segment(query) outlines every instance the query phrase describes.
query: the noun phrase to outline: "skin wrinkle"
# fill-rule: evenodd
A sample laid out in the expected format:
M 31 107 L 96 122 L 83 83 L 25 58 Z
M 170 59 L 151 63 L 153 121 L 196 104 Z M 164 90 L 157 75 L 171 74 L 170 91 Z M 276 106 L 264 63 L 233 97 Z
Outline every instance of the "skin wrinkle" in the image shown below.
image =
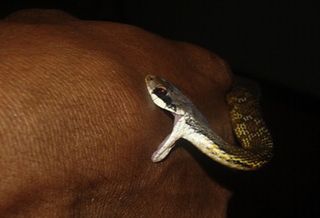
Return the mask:
M 73 95 L 69 95 L 72 97 L 73 97 Z M 62 79 L 61 81 L 63 81 Z M 53 83 L 54 83 L 54 82 L 53 81 Z M 40 112 L 40 114 L 41 114 L 41 113 Z
M 119 42 L 118 46 L 121 46 L 120 53 L 119 54 L 119 50 L 114 51 L 112 50 L 112 54 L 118 55 L 120 60 L 124 60 L 122 64 L 135 62 L 139 64 L 139 69 L 141 72 L 141 69 L 147 72 L 157 72 L 159 68 L 162 68 L 164 63 L 172 63 L 169 68 L 164 71 L 175 72 L 175 67 L 177 64 L 171 58 L 163 54 L 177 52 L 179 51 L 176 48 L 176 44 L 169 40 L 166 40 L 166 43 L 161 43 L 163 38 L 152 34 L 147 35 L 143 34 L 144 39 L 146 37 L 148 38 L 145 40 L 155 40 L 160 39 L 158 43 L 149 45 L 137 40 L 142 36 L 140 28 L 130 26 L 121 24 L 119 25 L 117 24 L 113 29 L 117 32 L 120 26 L 126 27 L 130 30 L 130 34 L 126 34 L 126 39 Z M 103 42 L 103 43 L 109 52 L 114 46 L 109 46 L 108 41 L 104 40 L 104 38 L 101 38 L 102 34 L 108 34 L 111 39 L 113 35 L 109 33 L 111 31 L 106 32 L 106 28 L 100 28 L 95 25 L 93 29 L 91 24 L 90 27 L 92 31 L 84 31 L 84 34 L 89 34 L 87 37 L 92 37 Z M 147 65 L 148 68 L 142 67 L 147 63 L 146 60 L 149 60 L 154 63 L 151 65 Z M 186 62 L 181 61 L 180 67 L 185 67 Z M 176 59 L 180 59 L 180 54 L 176 55 Z M 165 57 L 165 61 L 160 62 L 156 60 L 161 60 Z M 156 53 L 152 52 L 156 49 L 159 51 Z M 128 52 L 133 54 L 129 56 L 127 54 Z M 115 24 L 110 23 L 111 26 Z M 120 32 L 123 32 L 122 28 Z M 153 56 L 153 59 L 149 58 Z M 151 66 L 151 69 L 147 69 Z M 172 46 L 167 46 L 169 44 Z M 154 57 L 155 55 L 159 57 Z M 138 59 L 136 58 L 141 57 Z

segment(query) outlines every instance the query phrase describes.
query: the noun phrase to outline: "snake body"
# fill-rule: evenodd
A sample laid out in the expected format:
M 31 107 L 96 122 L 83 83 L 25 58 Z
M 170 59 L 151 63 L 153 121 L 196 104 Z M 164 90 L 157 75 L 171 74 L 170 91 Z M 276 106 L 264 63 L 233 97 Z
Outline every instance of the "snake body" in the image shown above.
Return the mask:
M 212 159 L 228 167 L 240 170 L 254 170 L 259 168 L 268 162 L 272 158 L 273 143 L 271 135 L 260 113 L 258 99 L 246 89 L 242 87 L 235 87 L 226 95 L 226 100 L 230 108 L 230 113 L 231 123 L 235 134 L 241 146 L 229 144 L 213 131 L 204 117 L 191 101 L 188 97 L 187 97 L 176 87 L 171 83 L 162 78 L 152 75 L 147 75 L 145 80 L 148 91 L 154 103 L 161 108 L 172 113 L 174 117 L 174 125 L 172 131 L 159 146 L 152 156 L 152 161 L 157 162 L 163 160 L 169 153 L 178 139 L 183 138 L 189 141 L 201 151 Z

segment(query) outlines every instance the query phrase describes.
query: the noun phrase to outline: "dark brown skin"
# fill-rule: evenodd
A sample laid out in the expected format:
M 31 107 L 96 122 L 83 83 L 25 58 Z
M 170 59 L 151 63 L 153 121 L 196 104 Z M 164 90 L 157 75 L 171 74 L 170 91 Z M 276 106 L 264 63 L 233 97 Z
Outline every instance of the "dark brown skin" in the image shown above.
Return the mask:
M 153 104 L 147 93 L 143 78 L 149 73 L 161 76 L 174 83 L 189 96 L 214 126 L 215 130 L 229 142 L 233 140 L 224 96 L 231 83 L 231 75 L 225 63 L 215 55 L 201 48 L 185 43 L 171 41 L 131 26 L 106 22 L 81 21 L 57 11 L 22 11 L 0 22 L 0 213 L 3 217 L 225 217 L 228 203 L 231 193 L 209 177 L 190 152 L 182 147 L 178 148 L 163 162 L 157 164 L 150 162 L 151 154 L 171 130 L 172 120 Z

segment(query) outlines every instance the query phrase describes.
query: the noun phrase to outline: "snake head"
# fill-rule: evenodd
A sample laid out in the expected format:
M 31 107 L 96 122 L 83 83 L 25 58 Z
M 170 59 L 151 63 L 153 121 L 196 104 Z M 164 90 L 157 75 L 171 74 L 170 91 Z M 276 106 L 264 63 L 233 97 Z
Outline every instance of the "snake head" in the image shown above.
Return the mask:
M 152 75 L 147 75 L 145 79 L 146 85 L 149 93 L 154 103 L 161 108 L 173 113 L 173 115 L 183 115 L 187 113 L 190 109 L 189 109 L 191 104 L 192 105 L 191 101 L 178 90 L 174 85 L 162 78 Z

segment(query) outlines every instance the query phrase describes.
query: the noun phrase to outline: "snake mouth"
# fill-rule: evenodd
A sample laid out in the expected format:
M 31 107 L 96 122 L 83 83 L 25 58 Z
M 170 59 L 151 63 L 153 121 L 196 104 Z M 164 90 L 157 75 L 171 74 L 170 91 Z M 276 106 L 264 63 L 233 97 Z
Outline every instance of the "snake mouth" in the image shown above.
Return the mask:
M 147 74 L 149 75 L 146 75 L 145 80 L 146 84 L 149 85 L 153 83 L 155 83 L 153 82 L 158 80 L 157 77 L 157 76 L 151 74 Z
M 167 89 L 164 84 L 164 80 L 163 82 L 159 77 L 152 75 L 147 75 L 145 78 L 147 89 L 151 97 L 153 102 L 158 106 L 163 109 L 168 110 L 166 107 L 171 101 L 170 97 L 167 96 Z
M 167 88 L 170 87 L 170 83 L 169 83 L 165 80 L 159 77 L 154 75 L 148 74 L 145 78 L 145 82 L 149 92 L 151 93 L 157 88 L 169 89 Z
M 155 79 L 153 78 L 157 77 L 151 74 L 148 74 L 145 78 L 146 83 L 147 82 L 153 80 Z
M 148 75 L 145 77 L 145 81 L 147 89 L 150 94 L 152 94 L 152 91 L 156 88 L 156 84 L 155 80 L 157 78 L 153 75 Z

